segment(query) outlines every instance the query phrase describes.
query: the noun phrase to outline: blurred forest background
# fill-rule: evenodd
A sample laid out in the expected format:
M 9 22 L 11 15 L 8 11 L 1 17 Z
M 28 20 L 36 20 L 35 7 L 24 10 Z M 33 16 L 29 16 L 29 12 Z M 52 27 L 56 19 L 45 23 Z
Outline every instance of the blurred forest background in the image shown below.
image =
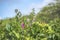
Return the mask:
M 53 0 L 56 2 L 50 3 L 46 6 L 41 9 L 36 15 L 34 7 L 29 15 L 26 15 L 22 16 L 22 13 L 17 9 L 15 9 L 16 16 L 12 18 L 1 19 L 0 22 L 0 40 L 60 40 L 60 0 Z

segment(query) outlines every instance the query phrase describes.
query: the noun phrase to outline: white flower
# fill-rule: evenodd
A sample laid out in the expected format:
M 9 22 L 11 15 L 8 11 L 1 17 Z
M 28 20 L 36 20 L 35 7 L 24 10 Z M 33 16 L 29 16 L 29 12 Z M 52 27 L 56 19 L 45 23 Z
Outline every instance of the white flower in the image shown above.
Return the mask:
M 28 18 L 27 21 L 28 22 L 31 20 Z

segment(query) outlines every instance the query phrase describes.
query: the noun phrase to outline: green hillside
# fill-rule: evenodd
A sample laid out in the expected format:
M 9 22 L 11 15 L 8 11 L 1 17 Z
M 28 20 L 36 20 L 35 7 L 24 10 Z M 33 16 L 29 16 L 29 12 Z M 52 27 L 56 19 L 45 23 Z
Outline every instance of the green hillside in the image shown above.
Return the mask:
M 46 6 L 41 9 L 43 10 L 40 10 L 36 15 L 35 10 L 33 7 L 32 12 L 31 11 L 29 15 L 26 15 L 22 16 L 22 13 L 17 9 L 15 9 L 16 16 L 12 18 L 8 18 L 0 20 L 0 40 L 60 40 L 60 2 L 59 4 L 60 1 L 59 0 L 55 0 L 57 1 L 55 3 L 51 3 Z

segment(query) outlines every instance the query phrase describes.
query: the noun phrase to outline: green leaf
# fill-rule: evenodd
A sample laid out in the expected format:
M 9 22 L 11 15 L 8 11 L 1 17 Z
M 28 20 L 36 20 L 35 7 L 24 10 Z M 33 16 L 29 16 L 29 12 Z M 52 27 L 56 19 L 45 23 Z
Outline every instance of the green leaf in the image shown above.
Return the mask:
M 12 33 L 13 32 L 18 39 L 19 37 L 19 33 L 16 33 L 13 29 Z

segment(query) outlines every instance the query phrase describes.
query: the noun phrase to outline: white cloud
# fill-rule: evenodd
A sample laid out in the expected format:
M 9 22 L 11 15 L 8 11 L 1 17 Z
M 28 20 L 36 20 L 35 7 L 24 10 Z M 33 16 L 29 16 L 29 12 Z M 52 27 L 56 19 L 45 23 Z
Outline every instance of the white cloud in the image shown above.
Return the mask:
M 36 13 L 40 10 L 45 6 L 49 4 L 51 2 L 53 2 L 53 0 L 44 0 L 41 2 L 37 2 L 39 3 L 34 2 L 30 4 L 28 4 L 30 5 L 22 10 L 20 10 L 23 15 L 29 14 L 31 12 L 32 8 L 35 8 L 35 11 Z M 20 7 L 19 5 L 18 9 Z M 27 0 L 25 0 L 25 1 L 26 1 Z
M 43 0 L 43 2 L 37 3 L 31 3 L 30 6 L 29 6 L 27 11 L 30 12 L 32 8 L 35 8 L 36 13 L 42 8 L 52 2 L 54 1 L 52 0 Z
M 48 3 L 53 2 L 53 0 L 44 0 L 44 2 Z
M 1 16 L 0 19 L 2 19 Z

